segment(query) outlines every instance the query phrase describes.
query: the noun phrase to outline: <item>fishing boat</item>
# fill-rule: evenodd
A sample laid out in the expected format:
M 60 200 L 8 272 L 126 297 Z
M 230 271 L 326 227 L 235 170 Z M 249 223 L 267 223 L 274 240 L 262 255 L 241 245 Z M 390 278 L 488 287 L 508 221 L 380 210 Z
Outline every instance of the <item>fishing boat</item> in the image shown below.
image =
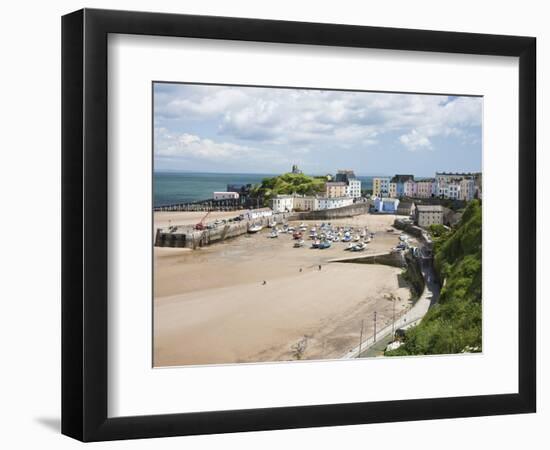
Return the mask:
M 359 243 L 355 245 L 351 248 L 351 251 L 355 252 L 362 251 L 366 248 L 366 244 L 365 244 L 362 242 Z
M 256 233 L 262 230 L 263 229 L 262 225 L 258 224 L 254 224 L 248 228 L 248 232 L 251 233 Z
M 331 242 L 327 240 L 325 240 L 320 243 L 318 248 L 321 249 L 325 249 L 330 248 L 331 244 Z
M 297 240 L 302 238 L 302 233 L 299 231 L 295 231 L 293 234 L 293 238 Z
M 305 243 L 303 239 L 300 240 L 294 243 L 293 247 L 295 248 L 299 248 L 304 246 Z
M 354 240 L 355 242 L 359 242 L 360 238 L 360 237 L 359 235 L 355 235 Z
M 276 226 L 277 225 L 277 221 L 273 220 L 274 221 L 269 222 L 267 226 L 270 228 L 272 228 Z
M 278 233 L 275 229 L 271 232 L 269 237 L 272 238 L 278 238 Z
M 312 243 L 311 248 L 319 248 L 319 247 L 321 243 L 319 240 L 316 240 Z
M 347 247 L 343 249 L 346 251 L 350 251 L 354 246 L 354 244 L 350 243 L 349 243 Z
M 342 241 L 345 242 L 350 242 L 351 240 L 351 236 L 348 234 L 347 234 L 343 237 Z

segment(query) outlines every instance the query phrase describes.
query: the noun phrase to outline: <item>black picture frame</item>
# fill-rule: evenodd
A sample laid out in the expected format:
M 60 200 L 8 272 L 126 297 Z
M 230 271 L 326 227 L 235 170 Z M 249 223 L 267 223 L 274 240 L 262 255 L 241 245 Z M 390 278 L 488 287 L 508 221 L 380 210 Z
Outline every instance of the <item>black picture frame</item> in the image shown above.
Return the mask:
M 402 29 L 235 18 L 84 9 L 62 17 L 62 433 L 83 441 L 92 441 L 342 425 L 536 412 L 536 38 L 526 37 Z M 107 38 L 109 33 L 248 41 L 489 55 L 515 56 L 519 58 L 519 231 L 522 239 L 519 248 L 519 379 L 518 392 L 508 394 L 271 408 L 109 418 L 107 414 L 108 383 L 107 370 L 107 192 Z

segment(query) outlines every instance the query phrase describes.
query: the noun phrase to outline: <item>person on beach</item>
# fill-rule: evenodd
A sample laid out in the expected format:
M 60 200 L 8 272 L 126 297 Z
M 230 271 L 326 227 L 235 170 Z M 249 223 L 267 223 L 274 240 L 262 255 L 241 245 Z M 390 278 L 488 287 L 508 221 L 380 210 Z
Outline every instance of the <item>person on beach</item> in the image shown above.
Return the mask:
M 320 272 L 322 267 L 320 264 L 318 267 L 318 268 Z
M 302 268 L 300 268 L 299 270 L 300 274 L 302 272 Z
M 262 285 L 266 285 L 266 281 L 264 279 Z

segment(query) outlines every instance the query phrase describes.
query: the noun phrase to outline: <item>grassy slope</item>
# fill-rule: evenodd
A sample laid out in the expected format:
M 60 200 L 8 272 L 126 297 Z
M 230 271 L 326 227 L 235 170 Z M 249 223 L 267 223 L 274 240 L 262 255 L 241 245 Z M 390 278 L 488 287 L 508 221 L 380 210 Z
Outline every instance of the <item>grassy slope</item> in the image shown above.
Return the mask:
M 430 309 L 420 324 L 406 332 L 404 343 L 400 348 L 386 353 L 387 356 L 430 354 L 442 354 L 457 353 L 467 350 L 481 351 L 481 324 L 482 320 L 481 291 L 481 203 L 475 199 L 467 207 L 460 223 L 452 232 L 438 238 L 435 242 L 435 267 L 441 279 L 447 281 L 441 291 L 439 304 Z
M 313 177 L 302 174 L 296 174 L 288 173 L 278 176 L 264 179 L 261 184 L 254 187 L 252 191 L 253 195 L 263 197 L 266 203 L 276 195 L 289 195 L 295 193 L 303 195 L 314 195 L 324 192 L 324 186 L 327 181 L 325 177 Z

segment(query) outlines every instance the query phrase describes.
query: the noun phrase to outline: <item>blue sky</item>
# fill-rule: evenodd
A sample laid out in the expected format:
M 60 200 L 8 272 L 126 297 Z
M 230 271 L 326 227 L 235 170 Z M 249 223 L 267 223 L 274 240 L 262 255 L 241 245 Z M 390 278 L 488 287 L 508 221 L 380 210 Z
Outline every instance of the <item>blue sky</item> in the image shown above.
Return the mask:
M 305 173 L 314 174 L 334 173 L 337 169 L 351 168 L 359 175 L 410 173 L 420 176 L 432 176 L 435 171 L 480 171 L 482 142 L 482 98 L 476 97 L 361 92 L 155 83 L 154 88 L 154 162 L 156 171 L 189 171 L 243 173 L 280 173 L 289 171 L 292 164 L 297 164 Z

